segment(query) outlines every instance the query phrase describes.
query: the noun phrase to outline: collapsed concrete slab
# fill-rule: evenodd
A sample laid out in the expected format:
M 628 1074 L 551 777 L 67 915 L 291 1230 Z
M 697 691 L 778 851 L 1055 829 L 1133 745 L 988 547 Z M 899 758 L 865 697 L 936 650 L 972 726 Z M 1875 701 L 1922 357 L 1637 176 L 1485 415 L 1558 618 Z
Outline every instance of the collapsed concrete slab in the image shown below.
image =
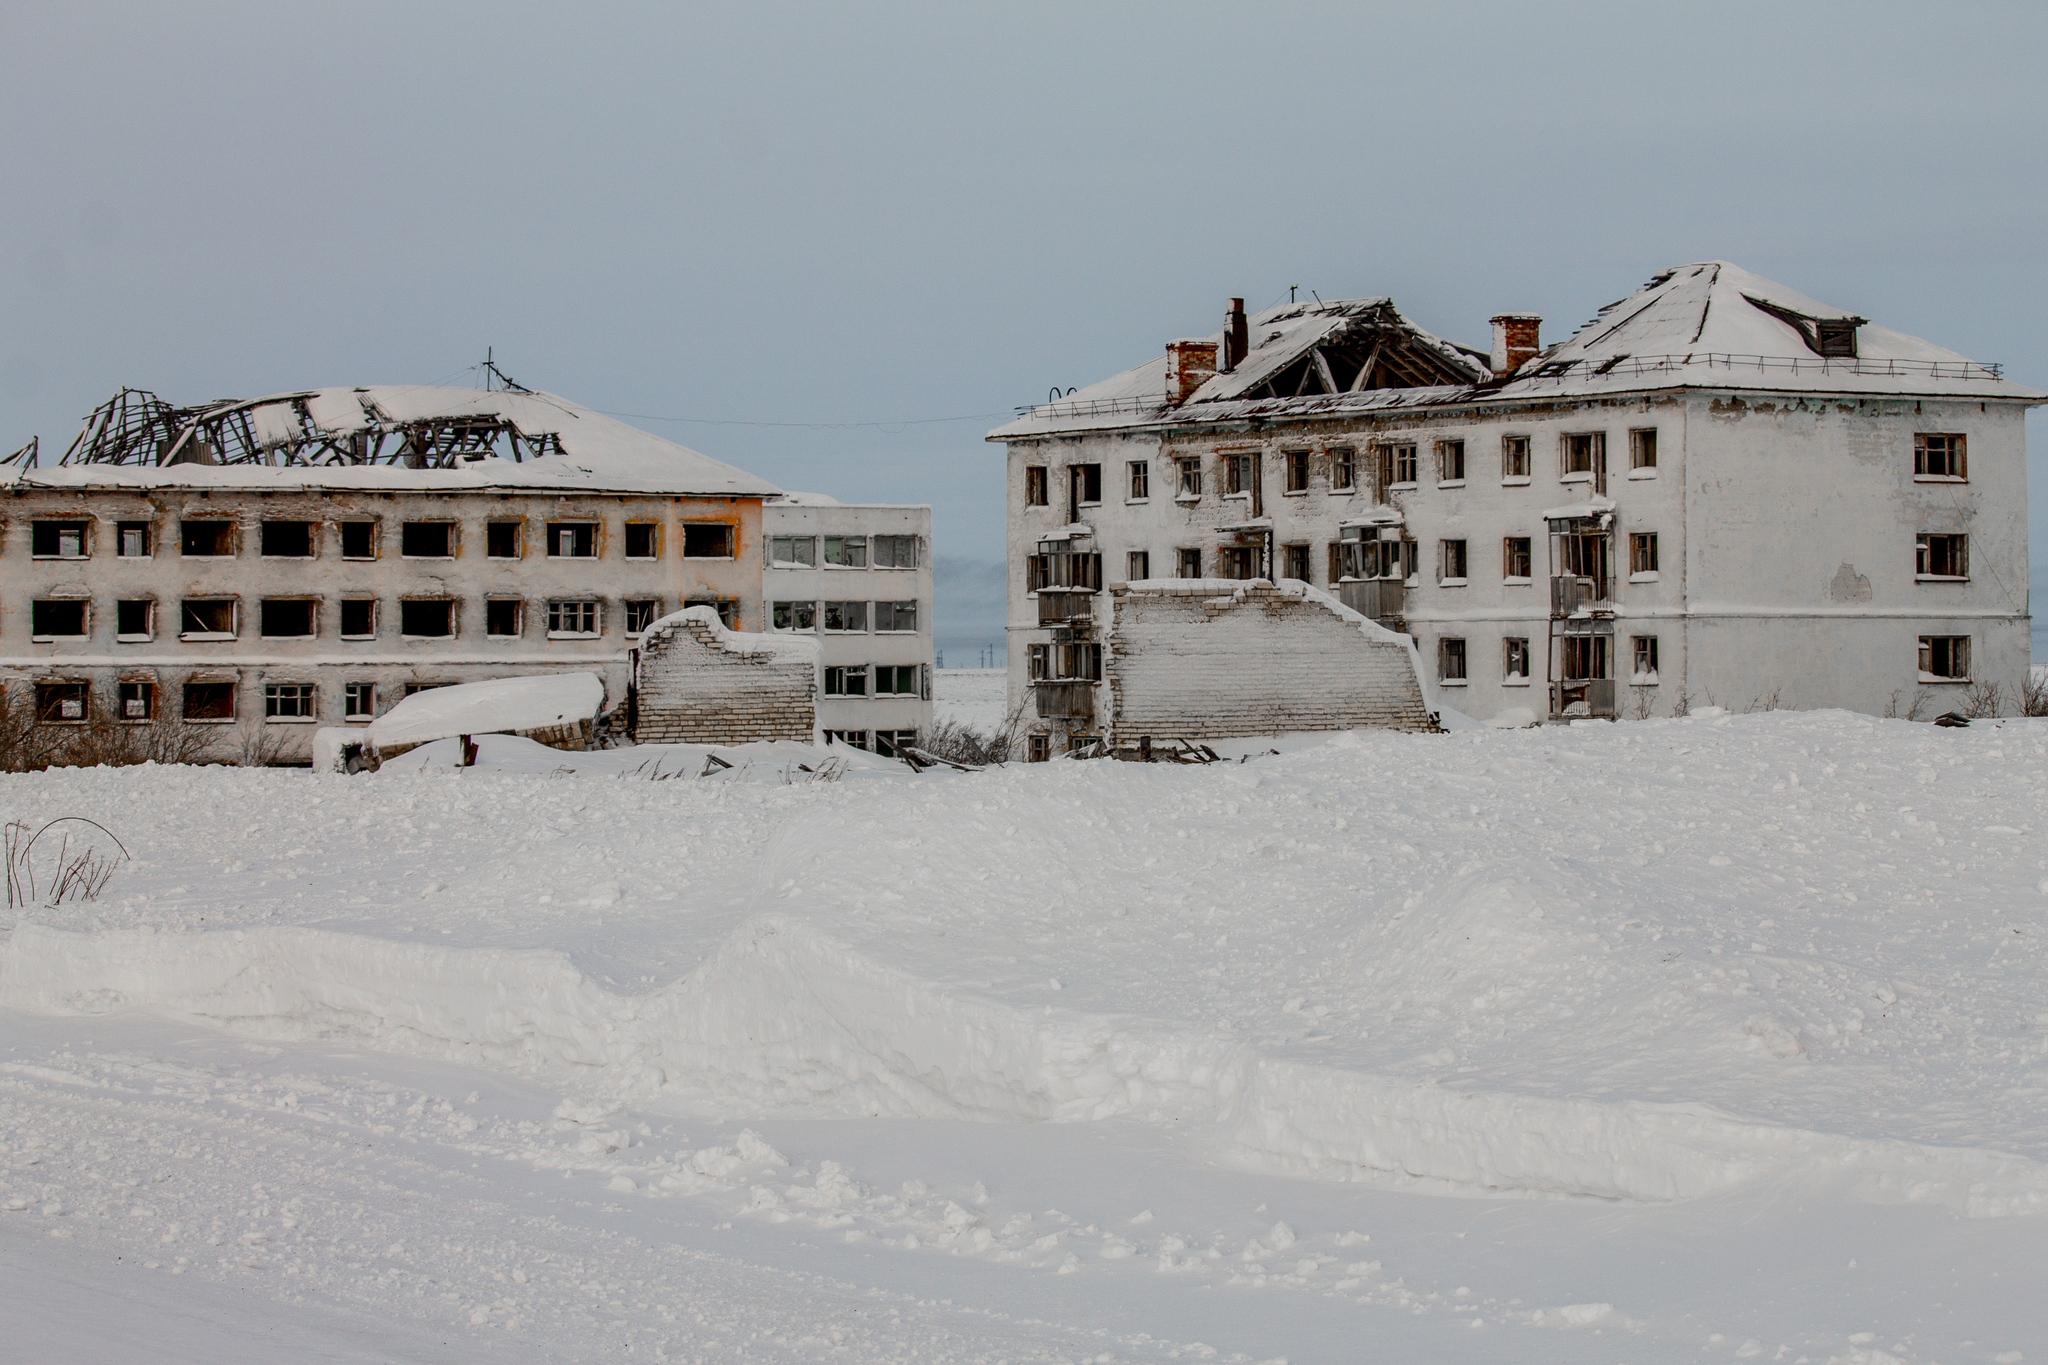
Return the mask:
M 577 751 L 590 749 L 605 696 L 604 684 L 594 672 L 568 672 L 555 674 L 495 679 L 416 691 L 362 731 L 364 743 L 382 761 L 434 740 L 463 735 L 507 733 L 523 736 L 554 748 Z
M 727 630 L 713 608 L 698 606 L 663 618 L 649 627 L 641 644 L 637 673 L 634 739 L 642 743 L 700 743 L 733 744 L 762 740 L 812 740 L 814 736 L 819 655 L 816 640 L 784 634 L 754 634 Z

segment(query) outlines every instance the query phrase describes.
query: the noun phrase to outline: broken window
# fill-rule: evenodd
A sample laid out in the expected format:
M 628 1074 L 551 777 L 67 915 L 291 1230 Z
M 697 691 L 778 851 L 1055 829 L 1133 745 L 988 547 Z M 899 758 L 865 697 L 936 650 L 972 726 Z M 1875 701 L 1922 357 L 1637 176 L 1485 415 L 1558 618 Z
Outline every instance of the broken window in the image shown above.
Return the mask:
M 1657 452 L 1657 430 L 1653 429 L 1634 429 L 1630 433 L 1631 470 L 1656 468 L 1658 463 Z
M 1630 574 L 1654 573 L 1658 571 L 1658 533 L 1631 533 L 1629 538 L 1630 552 Z
M 118 686 L 120 717 L 123 721 L 146 721 L 154 719 L 154 683 L 146 681 L 121 682 Z
M 311 558 L 315 553 L 315 523 L 309 521 L 287 520 L 266 520 L 260 523 L 259 536 L 259 554 L 268 557 Z
M 274 720 L 313 720 L 317 714 L 317 690 L 315 685 L 300 683 L 264 684 L 265 719 Z
M 116 609 L 116 640 L 135 641 L 144 641 L 153 637 L 155 601 L 149 599 L 117 600 Z
M 1198 458 L 1186 457 L 1177 459 L 1178 477 L 1178 496 L 1186 498 L 1199 498 L 1202 493 L 1202 485 L 1203 481 L 1201 463 Z
M 1611 637 L 1604 635 L 1566 635 L 1559 640 L 1561 665 L 1564 681 L 1587 681 L 1609 678 Z
M 350 721 L 366 721 L 375 717 L 375 684 L 368 682 L 349 682 L 344 684 L 344 719 Z
M 403 523 L 401 530 L 401 556 L 412 558 L 452 558 L 455 552 L 455 524 L 447 521 L 416 521 Z
M 551 600 L 548 604 L 548 633 L 550 637 L 586 637 L 599 635 L 599 603 L 594 599 L 570 599 L 566 600 Z
M 659 615 L 659 601 L 639 599 L 626 601 L 624 605 L 626 633 L 630 635 L 643 635 Z
M 547 528 L 547 540 L 548 552 L 551 557 L 597 557 L 597 525 L 589 522 L 549 522 Z M 406 528 L 408 535 L 412 529 L 411 523 Z
M 824 629 L 829 632 L 866 632 L 868 628 L 869 603 L 865 601 L 828 601 L 823 604 Z
M 377 522 L 359 520 L 339 522 L 341 554 L 344 559 L 370 560 L 377 557 Z
M 1128 497 L 1132 500 L 1144 500 L 1149 498 L 1149 462 L 1140 460 L 1128 462 L 1129 488 Z
M 1461 440 L 1446 440 L 1435 443 L 1438 471 L 1438 482 L 1443 483 L 1462 482 L 1466 478 L 1465 455 L 1465 442 Z
M 881 756 L 900 756 L 903 750 L 915 747 L 917 743 L 917 731 L 913 729 L 900 729 L 898 730 L 875 730 L 874 735 L 874 752 Z
M 522 632 L 522 600 L 515 598 L 490 598 L 485 601 L 485 622 L 487 638 L 509 638 L 519 636 Z
M 1185 579 L 1196 579 L 1202 577 L 1201 552 L 1198 548 L 1181 548 L 1176 551 L 1177 559 L 1177 577 Z
M 1922 533 L 1917 536 L 1916 559 L 1916 574 L 1924 578 L 1966 578 L 1968 574 L 1968 537 L 1964 534 Z
M 874 670 L 876 695 L 917 696 L 921 692 L 920 680 L 922 665 L 911 664 L 907 665 L 877 665 Z
M 1137 581 L 1149 579 L 1149 551 L 1132 551 L 1127 553 L 1127 579 Z
M 1464 584 L 1467 580 L 1468 556 L 1468 542 L 1463 539 L 1448 539 L 1439 541 L 1439 582 L 1446 585 Z
M 340 602 L 340 636 L 344 639 L 362 639 L 373 638 L 376 633 L 376 599 L 345 599 Z
M 1219 550 L 1217 556 L 1217 571 L 1220 578 L 1238 580 L 1248 580 L 1257 576 L 1259 555 L 1255 547 L 1241 546 L 1226 546 Z
M 49 682 L 36 685 L 36 714 L 38 720 L 47 723 L 82 723 L 88 719 L 89 684 L 84 682 Z
M 1658 636 L 1633 636 L 1632 641 L 1632 682 L 1639 685 L 1653 684 L 1657 681 L 1658 667 Z
M 1532 537 L 1504 537 L 1503 577 L 1508 580 L 1529 581 L 1532 577 Z
M 1224 492 L 1226 496 L 1250 496 L 1256 480 L 1256 455 L 1248 453 L 1224 455 L 1223 462 L 1225 483 Z
M 1356 452 L 1349 448 L 1335 448 L 1330 452 L 1331 462 L 1331 486 L 1333 491 L 1350 491 L 1356 488 Z
M 1962 434 L 1916 433 L 1914 476 L 1926 478 L 1966 479 L 1966 437 Z
M 1305 581 L 1309 581 L 1311 576 L 1310 555 L 1310 547 L 1306 544 L 1292 544 L 1283 547 L 1283 558 L 1282 577 Z
M 1043 680 L 1050 676 L 1050 645 L 1045 643 L 1035 643 L 1027 645 L 1027 679 L 1031 681 Z
M 89 554 L 88 523 L 83 521 L 38 521 L 32 523 L 31 540 L 32 558 L 84 559 Z
M 1463 682 L 1467 680 L 1467 666 L 1466 639 L 1445 637 L 1439 639 L 1439 680 L 1443 682 Z
M 917 628 L 917 603 L 913 601 L 874 602 L 874 629 L 878 632 L 915 632 Z
M 1070 495 L 1075 506 L 1100 504 L 1102 489 L 1100 463 L 1075 464 L 1069 467 Z
M 808 601 L 777 601 L 772 605 L 772 623 L 775 630 L 810 631 L 816 628 L 816 603 Z
M 35 640 L 47 640 L 59 638 L 80 638 L 89 635 L 89 601 L 82 598 L 35 600 L 31 605 L 31 635 Z
M 148 522 L 121 522 L 117 524 L 118 550 L 119 557 L 148 557 L 151 553 L 151 530 Z
M 1381 446 L 1379 450 L 1382 483 L 1388 486 L 1413 486 L 1418 480 L 1418 465 L 1417 446 L 1413 443 L 1398 443 Z
M 230 681 L 188 681 L 183 687 L 183 718 L 188 721 L 209 722 L 234 721 L 236 713 L 236 684 Z
M 1048 487 L 1047 468 L 1043 466 L 1028 466 L 1025 470 L 1025 501 L 1027 506 L 1048 506 Z
M 1037 763 L 1049 761 L 1051 752 L 1050 735 L 1041 731 L 1027 735 L 1027 749 L 1026 762 Z
M 438 638 L 455 635 L 455 602 L 447 599 L 414 599 L 401 601 L 401 635 L 407 637 Z
M 687 599 L 684 603 L 685 608 L 701 606 L 709 606 L 716 612 L 722 625 L 728 629 L 737 630 L 739 625 L 738 603 L 735 599 L 696 597 Z
M 816 566 L 816 536 L 776 536 L 771 539 L 771 567 L 796 567 L 808 568 Z
M 486 523 L 486 558 L 499 559 L 517 559 L 521 557 L 521 522 L 502 520 Z
M 824 691 L 825 696 L 859 697 L 868 695 L 869 672 L 865 665 L 857 666 L 834 666 L 825 668 Z
M 259 605 L 259 636 L 266 638 L 313 638 L 316 634 L 315 601 L 308 599 L 265 599 Z
M 236 632 L 236 601 L 232 598 L 188 599 L 181 603 L 181 638 L 205 640 L 234 639 Z
M 1054 643 L 1051 655 L 1052 681 L 1100 681 L 1102 676 L 1101 667 L 1101 644 L 1097 642 Z
M 1292 493 L 1305 492 L 1309 484 L 1309 452 L 1305 450 L 1284 451 L 1285 473 L 1285 490 Z
M 1027 557 L 1027 591 L 1039 591 L 1049 589 L 1080 589 L 1099 590 L 1101 586 L 1101 554 L 1097 552 L 1050 551 Z
M 870 747 L 867 730 L 826 730 L 824 734 L 827 742 L 834 742 L 865 751 Z
M 1400 539 L 1397 534 L 1382 538 L 1379 532 L 1354 527 L 1347 537 L 1333 546 L 1333 581 L 1352 580 L 1404 580 L 1413 574 L 1415 563 L 1415 542 Z
M 235 522 L 216 520 L 195 521 L 187 520 L 180 523 L 180 555 L 195 557 L 232 557 L 235 552 Z
M 1605 469 L 1605 432 L 1565 433 L 1561 445 L 1561 475 L 1567 477 L 1582 475 L 1591 477 Z
M 653 559 L 659 556 L 659 524 L 643 522 L 628 522 L 624 528 L 625 540 L 624 553 L 628 559 Z
M 1970 636 L 1919 636 L 1919 671 L 1922 682 L 1953 682 L 1969 680 Z
M 824 541 L 823 563 L 828 567 L 867 568 L 867 537 L 825 536 Z
M 1527 435 L 1505 435 L 1502 439 L 1502 480 L 1518 479 L 1525 480 L 1530 477 L 1531 457 L 1531 438 Z
M 914 569 L 918 567 L 920 555 L 919 537 L 912 535 L 878 535 L 872 538 L 871 551 L 872 567 L 879 569 Z
M 1525 637 L 1508 637 L 1503 640 L 1504 678 L 1510 681 L 1528 681 L 1530 674 L 1530 640 Z

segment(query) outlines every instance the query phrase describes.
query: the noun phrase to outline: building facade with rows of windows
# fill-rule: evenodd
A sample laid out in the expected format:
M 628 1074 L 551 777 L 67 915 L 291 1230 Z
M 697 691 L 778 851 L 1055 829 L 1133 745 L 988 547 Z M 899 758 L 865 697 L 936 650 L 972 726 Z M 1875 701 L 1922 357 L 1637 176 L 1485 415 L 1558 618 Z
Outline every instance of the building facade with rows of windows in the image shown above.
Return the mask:
M 8 591 L 0 606 L 0 679 L 32 690 L 39 715 L 51 723 L 172 719 L 222 728 L 224 751 L 251 751 L 228 735 L 261 737 L 260 751 L 277 762 L 304 760 L 314 726 L 365 724 L 415 689 L 477 679 L 569 669 L 599 673 L 614 706 L 628 696 L 636 640 L 654 620 L 690 605 L 712 604 L 733 629 L 764 631 L 762 501 L 780 492 L 766 481 L 547 395 L 469 390 L 319 390 L 206 411 L 164 409 L 153 419 L 164 434 L 103 458 L 7 470 L 0 556 Z
M 1008 446 L 1011 701 L 1033 700 L 1039 753 L 1117 728 L 1104 657 L 1111 583 L 1155 579 L 1302 579 L 1415 640 L 1437 704 L 1484 719 L 1524 709 L 1546 718 L 1670 716 L 1695 708 L 1831 707 L 1926 718 L 1953 709 L 2014 711 L 2030 663 L 2024 412 L 2044 396 L 1962 356 L 1816 302 L 1723 262 L 1667 270 L 1562 344 L 1543 350 L 1531 315 L 1499 315 L 1490 353 L 1449 345 L 1406 322 L 1385 299 L 1283 306 L 1249 317 L 1234 299 L 1220 335 L 1170 343 L 1162 359 L 1027 412 L 989 437 Z

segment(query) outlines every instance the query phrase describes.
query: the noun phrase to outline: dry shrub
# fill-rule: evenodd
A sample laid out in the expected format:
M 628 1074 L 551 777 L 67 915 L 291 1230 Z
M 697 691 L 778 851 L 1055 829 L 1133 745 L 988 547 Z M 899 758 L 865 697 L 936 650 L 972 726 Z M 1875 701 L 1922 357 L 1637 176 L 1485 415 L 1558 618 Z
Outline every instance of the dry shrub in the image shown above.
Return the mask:
M 988 733 L 951 718 L 936 723 L 919 737 L 918 750 L 940 759 L 969 766 L 1001 766 L 1010 759 L 1029 703 L 1028 696 L 1011 709 L 1000 726 Z
M 218 752 L 219 730 L 164 717 L 145 722 L 121 722 L 105 715 L 83 723 L 53 723 L 39 719 L 25 691 L 0 700 L 0 772 L 27 772 L 65 766 L 133 766 L 148 762 L 178 764 L 233 761 L 242 755 Z

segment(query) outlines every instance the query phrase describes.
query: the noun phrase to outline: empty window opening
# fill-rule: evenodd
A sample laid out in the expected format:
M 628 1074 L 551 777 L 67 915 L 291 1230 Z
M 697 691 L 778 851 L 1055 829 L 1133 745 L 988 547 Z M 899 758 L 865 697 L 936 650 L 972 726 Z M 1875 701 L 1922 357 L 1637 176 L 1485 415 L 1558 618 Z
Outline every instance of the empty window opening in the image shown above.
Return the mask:
M 1605 432 L 1567 433 L 1562 437 L 1561 452 L 1561 474 L 1566 477 L 1579 477 L 1596 478 L 1605 470 Z
M 824 734 L 828 742 L 836 742 L 845 746 L 866 751 L 870 749 L 869 733 L 865 730 L 826 730 Z
M 259 525 L 259 554 L 268 557 L 312 558 L 315 553 L 315 524 L 310 521 L 266 520 Z
M 1969 680 L 1970 656 L 1970 636 L 1920 636 L 1919 641 L 1919 673 L 1922 682 L 1965 682 Z
M 1462 539 L 1439 541 L 1439 581 L 1448 585 L 1462 584 L 1467 580 L 1468 558 L 1468 542 Z
M 1050 676 L 1050 645 L 1045 643 L 1034 643 L 1027 646 L 1027 679 L 1033 681 L 1043 680 Z
M 874 752 L 880 756 L 899 757 L 904 750 L 916 747 L 918 734 L 914 728 L 893 730 L 875 730 L 874 735 Z
M 1051 752 L 1051 735 L 1041 732 L 1036 732 L 1027 736 L 1027 762 L 1036 763 L 1049 761 Z
M 371 560 L 377 557 L 377 523 L 373 521 L 356 520 L 340 522 L 338 526 L 341 544 L 341 554 L 344 559 Z
M 516 521 L 492 521 L 486 525 L 486 557 L 493 559 L 521 559 L 521 523 Z
M 154 601 L 148 598 L 116 601 L 116 630 L 117 640 L 136 641 L 146 641 L 154 636 Z
M 658 600 L 636 599 L 624 602 L 626 633 L 630 635 L 644 634 L 660 614 Z
M 1958 479 L 1966 479 L 1966 437 L 1962 434 L 1919 433 L 1915 435 L 1915 463 L 1914 470 L 1916 477 Z
M 1435 443 L 1439 482 L 1462 482 L 1466 479 L 1465 444 L 1464 440 L 1446 440 Z
M 1098 505 L 1102 498 L 1101 466 L 1098 462 L 1069 466 L 1070 497 L 1075 507 Z
M 915 632 L 918 628 L 917 620 L 918 616 L 917 603 L 913 601 L 874 602 L 874 629 L 878 632 Z
M 739 616 L 738 603 L 735 599 L 724 598 L 692 597 L 683 602 L 686 608 L 709 606 L 715 610 L 722 624 L 728 629 L 737 630 L 739 626 Z
M 1656 573 L 1659 566 L 1658 533 L 1631 533 L 1629 538 L 1631 574 Z
M 829 632 L 866 632 L 868 628 L 869 603 L 862 601 L 828 601 L 823 604 L 824 629 Z
M 1025 501 L 1027 506 L 1046 506 L 1048 502 L 1048 475 L 1046 466 L 1027 466 L 1025 470 Z
M 569 600 L 553 600 L 548 603 L 548 632 L 551 637 L 590 637 L 600 634 L 599 603 L 594 599 L 573 599 Z
M 1649 685 L 1657 682 L 1658 668 L 1658 636 L 1633 636 L 1632 641 L 1632 682 L 1639 685 Z
M 266 599 L 259 604 L 259 635 L 265 638 L 313 638 L 316 634 L 316 602 L 309 599 Z
M 1525 682 L 1530 678 L 1530 640 L 1525 637 L 1508 637 L 1503 640 L 1503 672 L 1505 680 Z
M 32 523 L 31 540 L 32 558 L 81 559 L 89 556 L 89 525 L 83 521 L 39 521 Z
M 826 567 L 837 568 L 867 568 L 867 553 L 868 545 L 866 537 L 825 536 L 823 550 L 823 562 Z
M 877 665 L 874 670 L 876 696 L 918 696 L 921 691 L 921 675 L 922 665 L 911 664 L 907 665 Z
M 597 553 L 597 525 L 589 522 L 550 522 L 547 528 L 547 544 L 550 557 L 595 557 Z
M 817 563 L 817 537 L 807 536 L 776 536 L 771 539 L 771 567 L 815 567 Z
M 81 638 L 89 635 L 89 601 L 83 598 L 34 600 L 31 605 L 31 634 L 34 639 Z
M 376 599 L 345 599 L 340 602 L 340 634 L 343 639 L 362 639 L 373 638 L 376 633 Z
M 624 552 L 628 559 L 653 559 L 659 557 L 659 525 L 655 523 L 631 522 L 624 526 L 625 539 Z
M 1203 487 L 1203 477 L 1200 459 L 1191 457 L 1176 459 L 1178 475 L 1178 497 L 1196 499 L 1201 496 Z
M 1309 485 L 1309 452 L 1305 450 L 1284 451 L 1285 483 L 1285 491 L 1292 493 L 1306 492 Z
M 207 722 L 232 722 L 236 716 L 236 684 L 229 681 L 208 681 L 204 682 L 187 682 L 183 688 L 183 718 L 188 721 Z
M 1177 577 L 1184 579 L 1197 579 L 1202 577 L 1202 561 L 1200 548 L 1181 548 L 1176 551 L 1177 559 Z
M 912 535 L 879 535 L 872 538 L 872 566 L 878 569 L 914 569 L 919 566 L 920 556 L 919 537 Z
M 350 721 L 367 721 L 375 718 L 376 688 L 372 682 L 349 682 L 344 684 L 344 719 Z
M 1511 479 L 1527 480 L 1530 476 L 1531 464 L 1531 438 L 1527 435 L 1505 435 L 1502 439 L 1502 476 L 1504 480 Z
M 1630 432 L 1630 450 L 1631 470 L 1656 469 L 1658 462 L 1657 440 L 1658 434 L 1657 429 L 1637 429 Z
M 1463 682 L 1467 680 L 1467 655 L 1465 639 L 1445 637 L 1439 639 L 1439 680 L 1445 682 Z
M 777 601 L 772 604 L 772 623 L 774 630 L 811 631 L 816 628 L 817 603 L 809 601 Z
M 1611 637 L 1603 635 L 1567 635 L 1560 639 L 1560 662 L 1565 682 L 1578 682 L 1606 679 L 1610 676 L 1610 653 Z
M 1127 553 L 1127 579 L 1134 581 L 1149 579 L 1149 551 L 1132 551 Z
M 89 684 L 82 682 L 50 682 L 36 685 L 36 712 L 38 720 L 48 723 L 82 723 L 89 719 Z
M 1217 571 L 1220 578 L 1239 580 L 1248 580 L 1258 576 L 1260 554 L 1256 548 L 1247 546 L 1226 546 L 1217 551 Z
M 734 529 L 728 522 L 690 522 L 683 524 L 683 557 L 699 559 L 729 559 L 734 557 Z
M 267 720 L 311 720 L 317 717 L 317 689 L 315 685 L 303 683 L 264 684 L 265 716 Z
M 1331 451 L 1331 486 L 1334 491 L 1350 491 L 1356 488 L 1356 452 L 1349 448 L 1336 448 Z
M 492 598 L 485 601 L 485 622 L 487 638 L 510 638 L 519 636 L 522 632 L 522 601 L 514 598 Z
M 187 520 L 180 523 L 180 555 L 195 557 L 232 557 L 235 552 L 235 523 L 231 521 L 211 520 L 199 521 Z
M 837 666 L 825 668 L 825 696 L 860 697 L 868 696 L 869 671 L 866 665 L 854 666 Z
M 1257 455 L 1249 453 L 1228 454 L 1223 457 L 1224 491 L 1226 496 L 1251 496 L 1257 480 Z
M 1968 574 L 1968 537 L 1964 534 L 1922 533 L 1917 537 L 1916 556 L 1916 574 L 1924 578 L 1966 578 Z
M 130 722 L 147 721 L 155 719 L 155 684 L 147 681 L 121 682 L 118 686 L 118 698 L 121 720 Z
M 409 558 L 453 558 L 455 542 L 455 524 L 447 521 L 416 521 L 403 523 L 401 531 L 401 556 Z
M 1128 497 L 1132 500 L 1144 500 L 1149 498 L 1149 461 L 1128 461 Z
M 236 601 L 231 598 L 214 599 L 187 599 L 181 603 L 181 637 L 186 639 L 211 640 L 233 639 L 236 634 Z
M 1310 546 L 1304 543 L 1284 546 L 1282 552 L 1283 559 L 1282 576 L 1306 582 L 1311 580 Z
M 129 558 L 148 557 L 152 551 L 152 538 L 150 525 L 146 522 L 119 522 L 117 526 L 118 556 Z
M 1503 577 L 1509 580 L 1529 581 L 1532 577 L 1532 537 L 1505 537 L 1503 541 Z
M 455 635 L 455 602 L 444 599 L 426 599 L 401 601 L 401 636 L 429 638 L 443 638 Z

